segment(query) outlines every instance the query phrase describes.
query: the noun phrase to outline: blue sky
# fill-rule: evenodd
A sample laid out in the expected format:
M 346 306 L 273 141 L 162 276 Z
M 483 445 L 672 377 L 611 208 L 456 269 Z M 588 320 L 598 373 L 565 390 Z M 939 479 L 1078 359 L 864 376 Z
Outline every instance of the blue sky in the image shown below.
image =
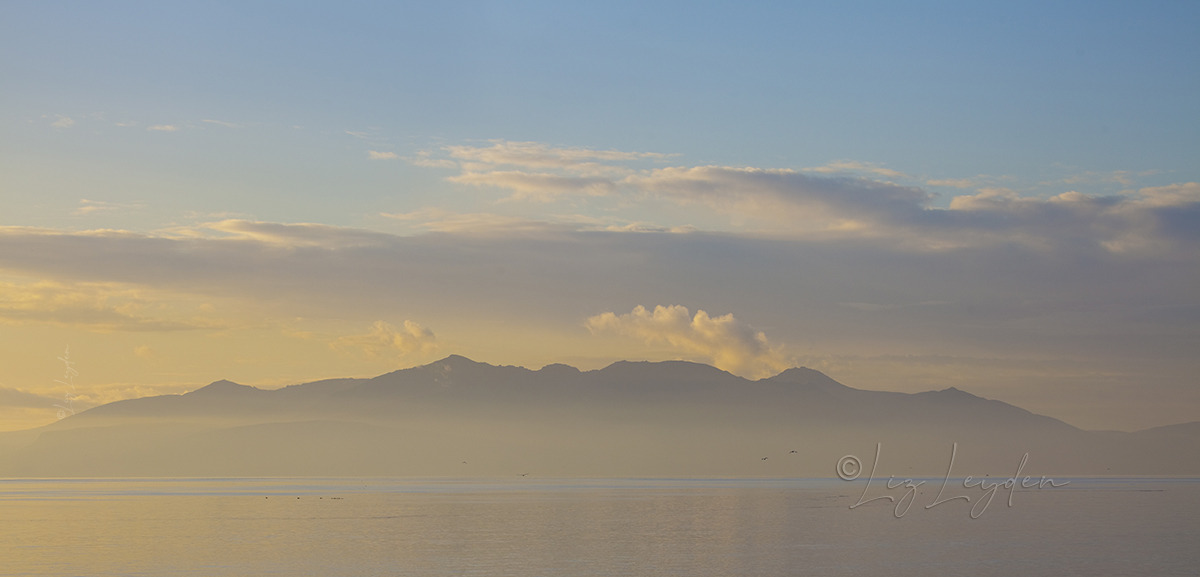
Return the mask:
M 1200 229 L 1199 5 L 1192 3 L 1024 3 L 652 4 L 476 3 L 396 4 L 7 2 L 0 7 L 0 226 L 5 227 L 0 255 L 0 330 L 14 341 L 0 387 L 49 395 L 48 366 L 24 361 L 73 340 L 79 355 L 94 354 L 95 401 L 184 389 L 223 377 L 267 387 L 326 376 L 376 373 L 455 352 L 490 362 L 534 365 L 562 361 L 590 368 L 618 358 L 689 358 L 754 376 L 804 362 L 854 386 L 904 391 L 956 385 L 1094 428 L 1133 428 L 1200 418 L 1192 355 L 1200 329 L 1196 230 Z M 38 419 L 37 407 L 24 407 L 20 419 Z M 246 354 L 245 343 L 273 343 Z M 312 362 L 282 368 L 301 354 Z

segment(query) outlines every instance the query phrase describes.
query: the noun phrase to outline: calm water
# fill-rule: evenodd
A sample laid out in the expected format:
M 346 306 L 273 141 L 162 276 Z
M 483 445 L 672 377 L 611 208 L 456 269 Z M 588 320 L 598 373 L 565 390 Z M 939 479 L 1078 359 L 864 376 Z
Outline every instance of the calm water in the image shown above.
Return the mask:
M 1069 487 L 1017 490 L 1010 508 L 1002 492 L 976 520 L 968 514 L 983 492 L 952 483 L 943 497 L 967 495 L 973 502 L 954 501 L 929 509 L 941 480 L 930 480 L 906 515 L 896 519 L 893 504 L 878 501 L 850 510 L 863 491 L 863 481 L 815 480 L 517 480 L 194 479 L 0 480 L 0 575 L 464 575 L 529 576 L 1036 575 L 1198 575 L 1200 565 L 1200 480 L 1126 479 L 1071 479 Z M 876 480 L 867 496 L 902 495 L 902 490 L 888 491 Z

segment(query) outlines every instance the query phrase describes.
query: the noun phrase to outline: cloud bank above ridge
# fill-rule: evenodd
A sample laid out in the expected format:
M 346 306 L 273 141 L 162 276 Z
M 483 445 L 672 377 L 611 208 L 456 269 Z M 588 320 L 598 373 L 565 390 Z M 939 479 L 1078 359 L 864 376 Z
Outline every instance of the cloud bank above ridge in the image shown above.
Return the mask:
M 720 166 L 654 166 L 674 159 L 671 155 L 552 147 L 541 143 L 493 141 L 491 146 L 449 146 L 442 149 L 441 167 L 456 166 L 461 172 L 446 179 L 453 183 L 508 192 L 507 201 L 563 202 L 597 197 L 621 204 L 658 203 L 715 214 L 744 225 L 733 230 L 834 239 L 878 238 L 903 243 L 916 249 L 939 249 L 1009 243 L 1046 248 L 1064 245 L 1093 244 L 1112 253 L 1161 253 L 1194 249 L 1200 224 L 1200 182 L 1126 190 L 1113 195 L 1090 195 L 1068 190 L 1051 195 L 1025 196 L 1003 187 L 979 187 L 976 193 L 954 196 L 936 207 L 939 196 L 920 187 L 919 181 L 900 172 L 848 160 L 813 169 L 799 169 Z M 910 180 L 911 185 L 865 177 L 860 174 Z M 966 186 L 963 179 L 941 182 L 960 189 Z M 432 151 L 420 158 L 433 158 Z

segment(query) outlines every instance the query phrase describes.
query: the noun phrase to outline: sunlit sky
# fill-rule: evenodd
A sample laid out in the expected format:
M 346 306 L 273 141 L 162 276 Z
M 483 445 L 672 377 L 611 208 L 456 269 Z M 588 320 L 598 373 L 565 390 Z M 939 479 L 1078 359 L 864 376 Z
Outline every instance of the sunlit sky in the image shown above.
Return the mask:
M 749 7 L 732 3 L 438 3 L 404 4 L 4 2 L 0 18 L 0 431 L 52 423 L 69 392 L 73 411 L 119 399 L 192 390 L 221 378 L 266 388 L 339 376 L 371 376 L 457 354 L 479 361 L 537 368 L 556 361 L 592 370 L 616 360 L 694 359 L 754 379 L 803 364 L 856 388 L 913 392 L 953 386 L 1091 429 L 1133 430 L 1200 419 L 1200 34 L 1198 3 L 777 3 Z M 77 373 L 64 385 L 65 355 Z

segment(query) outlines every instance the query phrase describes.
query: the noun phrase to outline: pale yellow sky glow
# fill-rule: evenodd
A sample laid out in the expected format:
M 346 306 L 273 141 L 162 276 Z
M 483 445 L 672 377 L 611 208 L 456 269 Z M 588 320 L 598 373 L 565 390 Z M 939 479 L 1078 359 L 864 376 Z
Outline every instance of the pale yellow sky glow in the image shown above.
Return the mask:
M 65 392 L 54 378 L 67 345 L 78 363 L 78 405 L 195 389 L 220 378 L 268 388 L 332 377 L 371 376 L 457 354 L 496 365 L 601 367 L 618 360 L 694 360 L 757 379 L 797 365 L 813 366 L 852 387 L 913 392 L 954 386 L 1092 429 L 1130 430 L 1200 420 L 1200 360 L 1200 180 L 1194 137 L 1195 54 L 1152 34 L 1122 49 L 1073 32 L 993 53 L 994 44 L 961 41 L 926 18 L 888 17 L 911 27 L 850 34 L 866 23 L 762 33 L 776 22 L 819 22 L 819 16 L 700 19 L 685 26 L 652 7 L 680 30 L 629 32 L 597 12 L 570 33 L 539 10 L 526 11 L 522 26 L 500 25 L 486 9 L 383 34 L 328 14 L 300 16 L 293 31 L 272 19 L 191 14 L 188 31 L 157 37 L 138 21 L 183 21 L 121 9 L 80 8 L 71 14 L 33 4 L 11 8 L 5 22 L 63 22 L 54 30 L 11 23 L 0 36 L 7 55 L 0 151 L 0 431 L 51 423 Z M 740 29 L 739 41 L 723 41 L 727 25 Z

